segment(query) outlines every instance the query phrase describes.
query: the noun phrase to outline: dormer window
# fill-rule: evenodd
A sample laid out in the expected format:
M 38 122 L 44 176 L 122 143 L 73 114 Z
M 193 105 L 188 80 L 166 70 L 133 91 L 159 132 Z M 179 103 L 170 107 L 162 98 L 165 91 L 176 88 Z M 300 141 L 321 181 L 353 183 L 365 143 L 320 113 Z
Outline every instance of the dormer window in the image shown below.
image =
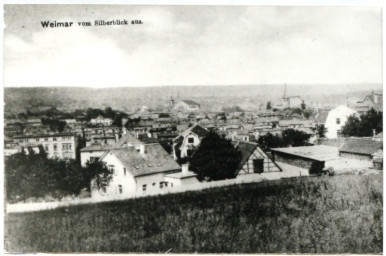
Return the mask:
M 188 143 L 192 144 L 193 142 L 194 144 L 194 138 L 188 138 Z

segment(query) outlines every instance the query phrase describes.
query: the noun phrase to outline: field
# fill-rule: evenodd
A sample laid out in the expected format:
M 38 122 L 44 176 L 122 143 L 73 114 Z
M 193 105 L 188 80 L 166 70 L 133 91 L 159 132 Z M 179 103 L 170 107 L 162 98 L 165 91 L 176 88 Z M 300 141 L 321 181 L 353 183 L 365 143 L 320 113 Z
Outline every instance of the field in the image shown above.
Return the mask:
M 8 252 L 163 252 L 180 253 L 184 252 L 269 253 L 381 253 L 383 241 L 383 206 L 382 175 L 355 176 L 351 174 L 333 177 L 312 177 L 271 181 L 218 188 L 197 192 L 192 192 L 116 202 L 77 206 L 41 212 L 9 214 L 5 216 L 5 247 Z

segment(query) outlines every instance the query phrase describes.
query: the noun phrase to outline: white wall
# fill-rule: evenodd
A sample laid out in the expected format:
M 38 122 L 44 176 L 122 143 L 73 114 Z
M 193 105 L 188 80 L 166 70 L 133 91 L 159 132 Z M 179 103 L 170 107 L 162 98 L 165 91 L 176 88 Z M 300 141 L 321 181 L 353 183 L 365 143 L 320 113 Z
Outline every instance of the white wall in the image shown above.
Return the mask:
M 346 123 L 349 116 L 353 114 L 357 114 L 358 113 L 354 110 L 346 106 L 343 105 L 333 109 L 329 112 L 327 117 L 325 126 L 327 129 L 326 137 L 329 139 L 336 139 L 338 136 L 338 130 L 341 130 L 342 128 Z M 337 118 L 341 119 L 340 120 L 340 124 L 337 124 Z
M 132 174 L 126 169 L 126 176 L 124 172 L 124 167 L 122 163 L 110 152 L 101 160 L 106 163 L 107 166 L 114 165 L 114 169 L 115 171 L 110 182 L 106 188 L 106 194 L 101 190 L 92 189 L 92 197 L 101 197 L 108 196 L 106 197 L 117 196 L 128 196 L 136 193 L 137 187 L 136 181 Z M 119 185 L 123 186 L 122 187 L 122 194 L 119 190 Z
M 192 146 L 197 147 L 200 143 L 201 142 L 199 138 L 196 134 L 190 133 L 189 134 L 185 136 L 184 140 L 181 147 L 181 157 L 186 157 L 187 155 L 187 151 L 189 148 L 189 146 Z M 188 143 L 189 139 L 190 138 L 194 140 L 193 143 Z

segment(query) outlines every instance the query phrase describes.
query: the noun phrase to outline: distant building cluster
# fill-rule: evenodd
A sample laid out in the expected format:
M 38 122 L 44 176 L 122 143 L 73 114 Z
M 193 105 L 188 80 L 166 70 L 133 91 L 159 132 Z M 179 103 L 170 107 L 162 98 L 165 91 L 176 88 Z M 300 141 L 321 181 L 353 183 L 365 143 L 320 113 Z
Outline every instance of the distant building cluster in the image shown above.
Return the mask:
M 19 152 L 30 153 L 44 153 L 50 158 L 79 160 L 80 165 L 86 166 L 87 162 L 100 161 L 105 163 L 113 175 L 112 181 L 102 189 L 93 188 L 92 196 L 103 196 L 155 192 L 160 191 L 168 187 L 188 186 L 197 182 L 196 174 L 190 171 L 187 164 L 180 166 L 176 160 L 192 155 L 209 132 L 216 132 L 222 137 L 231 140 L 233 145 L 241 151 L 242 155 L 237 175 L 257 174 L 286 171 L 285 166 L 307 169 L 313 168 L 338 170 L 357 167 L 383 169 L 383 134 L 376 134 L 368 138 L 346 138 L 342 136 L 342 129 L 351 115 L 359 116 L 372 108 L 379 112 L 383 111 L 382 94 L 373 93 L 362 100 L 328 109 L 306 107 L 304 100 L 297 96 L 284 96 L 281 101 L 270 103 L 266 110 L 250 111 L 239 110 L 229 111 L 203 111 L 199 103 L 193 100 L 176 100 L 171 97 L 162 110 L 152 110 L 145 105 L 132 113 L 122 115 L 118 125 L 113 119 L 99 115 L 87 120 L 82 115 L 71 118 L 58 116 L 54 117 L 65 125 L 61 131 L 55 130 L 49 124 L 41 122 L 45 116 L 29 118 L 5 119 L 5 147 L 4 152 L 6 157 Z M 310 135 L 309 144 L 312 146 L 285 148 L 272 148 L 270 152 L 266 152 L 256 143 L 259 138 L 268 134 L 279 135 L 286 129 L 293 129 Z M 321 143 L 314 129 L 322 124 L 327 130 L 325 139 Z

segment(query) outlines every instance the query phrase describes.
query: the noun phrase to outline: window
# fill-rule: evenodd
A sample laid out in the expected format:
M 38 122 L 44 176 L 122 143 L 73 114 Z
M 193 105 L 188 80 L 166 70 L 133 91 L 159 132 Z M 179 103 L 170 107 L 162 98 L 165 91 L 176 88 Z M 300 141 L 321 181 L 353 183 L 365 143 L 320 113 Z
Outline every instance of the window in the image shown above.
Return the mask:
M 111 173 L 111 174 L 118 175 L 115 173 L 115 169 L 114 165 L 108 165 L 108 168 Z
M 58 139 L 55 137 L 54 136 L 53 141 L 56 141 Z
M 170 187 L 173 187 L 173 183 L 169 184 L 172 186 Z
M 154 186 L 157 184 L 155 183 L 151 184 Z
M 119 194 L 123 194 L 121 193 L 123 192 L 122 185 L 118 185 Z
M 39 138 L 38 139 L 37 137 L 36 142 L 39 142 Z
M 340 124 L 340 118 L 337 118 L 336 120 L 336 124 Z
M 49 149 L 49 146 L 48 145 L 44 145 L 45 152 L 46 151 L 50 150 Z
M 53 149 L 54 147 L 54 151 L 57 151 L 57 144 L 54 144 Z
M 66 144 L 62 144 L 62 150 L 71 150 L 72 148 L 72 144 L 68 143 L 64 143 Z
M 102 186 L 102 188 L 101 188 L 103 193 L 106 193 L 107 189 L 106 191 L 106 186 Z
M 188 138 L 188 143 L 194 143 L 194 138 Z
M 168 182 L 164 182 L 165 187 L 167 187 L 168 186 Z
M 22 143 L 22 142 L 25 140 L 21 139 L 18 141 Z
M 145 183 L 142 187 L 143 191 L 146 191 L 147 185 Z
M 160 182 L 160 187 L 162 190 L 163 186 L 163 182 Z
M 44 138 L 44 141 L 48 141 L 48 138 Z

